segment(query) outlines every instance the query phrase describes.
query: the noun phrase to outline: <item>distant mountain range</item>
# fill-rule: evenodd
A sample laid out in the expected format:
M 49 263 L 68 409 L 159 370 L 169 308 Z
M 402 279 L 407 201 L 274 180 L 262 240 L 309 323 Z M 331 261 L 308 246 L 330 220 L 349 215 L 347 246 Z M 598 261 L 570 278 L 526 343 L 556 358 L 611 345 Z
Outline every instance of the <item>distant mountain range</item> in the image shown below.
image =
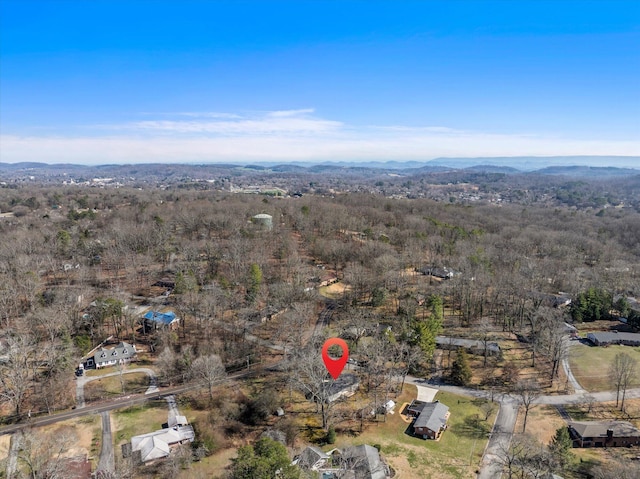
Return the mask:
M 286 166 L 295 166 L 305 168 L 315 165 L 331 166 L 401 170 L 414 169 L 420 169 L 432 171 L 440 171 L 454 169 L 480 168 L 486 170 L 492 167 L 498 167 L 507 168 L 499 172 L 526 172 L 551 167 L 571 167 L 575 166 L 604 168 L 608 167 L 636 169 L 640 170 L 640 157 L 636 156 L 566 156 L 544 157 L 522 156 L 520 157 L 482 157 L 468 158 L 444 157 L 421 161 L 398 161 L 392 160 L 384 162 L 380 161 L 333 161 L 309 163 L 301 162 L 295 162 L 287 163 Z M 274 166 L 285 166 L 275 163 L 261 163 L 261 165 L 269 165 L 272 170 Z
M 461 170 L 484 173 L 505 174 L 531 174 L 602 178 L 607 177 L 640 175 L 640 157 L 620 156 L 566 156 L 562 157 L 489 157 L 467 158 L 437 158 L 429 161 L 347 162 L 331 162 L 311 163 L 307 162 L 273 163 L 255 163 L 243 165 L 226 163 L 196 164 L 152 164 L 146 163 L 126 165 L 103 165 L 93 166 L 70 164 L 50 164 L 35 162 L 11 163 L 0 163 L 0 173 L 34 172 L 56 174 L 69 173 L 95 176 L 109 174 L 132 175 L 166 172 L 176 173 L 181 172 L 194 174 L 194 170 L 240 170 L 270 173 L 330 173 L 339 170 L 354 173 L 378 173 L 386 171 L 403 174 L 432 173 Z
M 430 165 L 439 165 L 457 168 L 466 168 L 481 165 L 503 166 L 517 169 L 523 171 L 531 171 L 551 167 L 571 167 L 575 166 L 592 167 L 608 167 L 640 169 L 640 157 L 636 156 L 569 156 L 541 157 L 524 156 L 520 157 L 490 157 L 468 158 L 437 158 L 428 162 Z

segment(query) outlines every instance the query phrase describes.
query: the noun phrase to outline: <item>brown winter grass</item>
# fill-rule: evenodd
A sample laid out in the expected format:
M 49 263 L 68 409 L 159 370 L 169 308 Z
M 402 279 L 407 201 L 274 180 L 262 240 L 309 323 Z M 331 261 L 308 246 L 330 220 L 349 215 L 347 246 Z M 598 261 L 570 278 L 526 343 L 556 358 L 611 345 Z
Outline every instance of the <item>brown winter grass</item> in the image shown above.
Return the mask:
M 9 456 L 8 455 L 8 454 L 10 446 L 11 435 L 2 435 L 4 436 L 0 436 L 0 463 Z
M 192 464 L 190 469 L 181 471 L 180 475 L 177 477 L 180 479 L 215 479 L 224 477 L 226 469 L 231 465 L 231 460 L 237 456 L 237 449 L 233 448 L 228 448 L 220 451 L 197 462 Z
M 564 407 L 571 418 L 576 421 L 622 420 L 633 422 L 636 426 L 640 426 L 640 399 L 625 399 L 625 411 L 621 411 L 619 407 L 616 406 L 615 401 L 595 403 L 590 406 L 585 402 L 571 404 Z
M 550 442 L 555 433 L 559 428 L 567 425 L 560 415 L 555 406 L 543 405 L 538 405 L 529 410 L 527 422 L 526 433 L 536 438 L 537 440 L 546 445 Z M 525 409 L 520 407 L 514 431 L 517 435 L 523 432 L 523 425 Z
M 95 380 L 85 385 L 85 399 L 88 401 L 93 401 L 111 398 L 123 395 L 143 392 L 149 386 L 149 377 L 144 373 L 129 373 L 122 376 L 124 384 L 124 394 L 119 376 L 113 376 L 101 379 Z

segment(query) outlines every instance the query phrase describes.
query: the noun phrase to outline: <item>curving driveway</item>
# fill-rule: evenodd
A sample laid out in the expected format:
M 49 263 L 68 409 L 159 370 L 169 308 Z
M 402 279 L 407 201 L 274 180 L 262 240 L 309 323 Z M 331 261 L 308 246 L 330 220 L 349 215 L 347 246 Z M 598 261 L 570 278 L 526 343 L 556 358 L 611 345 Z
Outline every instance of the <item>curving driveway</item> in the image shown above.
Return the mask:
M 502 453 L 509 448 L 514 431 L 518 410 L 520 406 L 519 399 L 509 394 L 503 394 L 494 396 L 500 407 L 486 448 L 482 460 L 482 464 L 477 479 L 495 479 L 502 477 L 502 469 L 499 459 Z M 478 398 L 491 399 L 490 393 L 486 391 L 434 383 L 425 379 L 407 376 L 406 382 L 417 386 L 419 391 L 426 388 L 447 391 L 455 394 Z M 553 405 L 558 406 L 583 402 L 587 392 L 578 385 L 576 393 L 567 395 L 549 396 L 541 396 L 536 400 L 535 404 Z M 603 392 L 587 393 L 598 402 L 606 402 L 615 400 L 616 395 L 615 391 L 605 391 Z M 625 398 L 640 398 L 640 388 L 628 389 Z
M 121 375 L 119 371 L 115 372 L 109 373 L 103 375 L 87 377 L 83 375 L 77 378 L 76 389 L 76 408 L 81 408 L 86 407 L 84 395 L 84 386 L 90 382 L 108 377 Z M 128 369 L 122 372 L 122 374 L 140 373 L 144 373 L 148 375 L 150 379 L 150 384 L 145 394 L 149 394 L 158 392 L 156 372 L 148 368 L 134 368 L 132 369 Z

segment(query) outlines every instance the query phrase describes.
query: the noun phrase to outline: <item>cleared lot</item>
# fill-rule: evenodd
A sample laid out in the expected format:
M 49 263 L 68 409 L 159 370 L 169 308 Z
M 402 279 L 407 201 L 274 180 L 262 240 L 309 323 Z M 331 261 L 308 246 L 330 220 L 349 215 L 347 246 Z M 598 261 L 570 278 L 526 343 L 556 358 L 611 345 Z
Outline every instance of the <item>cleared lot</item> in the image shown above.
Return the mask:
M 627 353 L 638 362 L 637 369 L 639 373 L 630 387 L 640 387 L 640 348 L 614 345 L 603 347 L 590 346 L 584 343 L 571 345 L 569 358 L 571 369 L 576 379 L 585 390 L 592 391 L 604 391 L 613 389 L 610 379 L 609 369 L 616 355 L 621 352 Z

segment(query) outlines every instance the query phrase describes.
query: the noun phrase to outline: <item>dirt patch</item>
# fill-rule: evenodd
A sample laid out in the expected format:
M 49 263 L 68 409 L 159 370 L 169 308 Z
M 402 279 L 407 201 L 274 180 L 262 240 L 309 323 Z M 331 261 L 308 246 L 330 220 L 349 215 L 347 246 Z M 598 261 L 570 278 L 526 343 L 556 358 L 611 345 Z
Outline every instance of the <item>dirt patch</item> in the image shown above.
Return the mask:
M 0 436 L 0 462 L 8 457 L 9 448 L 10 448 L 11 435 L 2 435 L 4 436 Z
M 94 432 L 96 427 L 99 427 L 100 420 L 98 416 L 91 416 L 74 419 L 74 420 L 63 423 L 72 427 L 77 437 L 76 443 L 65 455 L 69 457 L 80 455 L 85 455 L 90 456 L 91 443 L 93 438 Z
M 349 286 L 347 286 L 341 282 L 337 282 L 330 285 L 323 287 L 319 289 L 319 293 L 324 296 L 332 298 L 338 297 L 344 294 L 345 290 L 349 290 Z

